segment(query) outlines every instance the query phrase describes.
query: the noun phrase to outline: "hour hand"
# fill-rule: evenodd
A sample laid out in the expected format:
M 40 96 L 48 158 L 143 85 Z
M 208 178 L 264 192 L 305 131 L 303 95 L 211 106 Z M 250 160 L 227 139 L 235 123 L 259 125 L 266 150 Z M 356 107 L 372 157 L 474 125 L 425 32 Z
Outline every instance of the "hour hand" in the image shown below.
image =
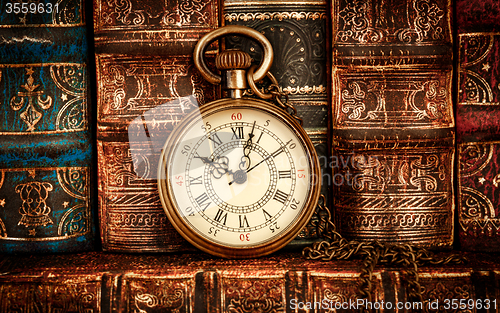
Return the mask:
M 244 156 L 248 158 L 250 153 L 252 150 L 252 146 L 253 142 L 254 132 L 256 121 L 254 121 L 251 133 L 248 134 L 249 138 L 246 142 L 244 146 Z
M 207 157 L 197 156 L 195 157 L 199 158 L 204 163 L 209 165 L 211 168 L 211 172 L 213 177 L 217 179 L 221 178 L 221 177 L 227 173 L 233 174 L 232 173 L 232 172 L 229 168 L 229 160 L 226 156 L 218 157 L 213 160 Z
M 195 156 L 195 158 L 201 159 L 203 163 L 208 164 L 210 165 L 214 163 L 210 158 L 206 157 L 199 156 Z
M 248 134 L 249 139 L 246 141 L 243 147 L 243 156 L 241 159 L 240 165 L 240 169 L 247 169 L 249 168 L 251 164 L 251 160 L 249 156 L 251 151 L 252 151 L 253 145 L 252 147 L 253 143 L 254 132 L 256 121 L 254 121 L 251 133 Z

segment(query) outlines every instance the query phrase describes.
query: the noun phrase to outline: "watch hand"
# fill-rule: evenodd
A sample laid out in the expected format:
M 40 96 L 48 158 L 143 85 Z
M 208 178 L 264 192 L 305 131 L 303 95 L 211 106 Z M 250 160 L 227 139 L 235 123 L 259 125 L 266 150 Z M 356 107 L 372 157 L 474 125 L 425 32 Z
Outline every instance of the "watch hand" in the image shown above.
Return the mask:
M 198 158 L 202 160 L 202 162 L 204 162 L 206 164 L 213 164 L 213 161 L 211 160 L 207 157 L 197 156 L 193 156 L 196 158 Z
M 269 158 L 274 157 L 278 155 L 282 152 L 283 152 L 283 148 L 287 145 L 283 146 L 282 146 L 279 148 L 274 152 L 263 159 L 252 167 L 247 170 L 246 169 L 246 173 L 248 173 L 252 170 L 258 166 L 262 163 L 268 160 Z M 230 182 L 229 185 L 232 185 L 235 181 L 235 179 L 232 179 L 234 180 Z M 239 172 L 238 170 L 237 172 Z
M 249 157 L 250 153 L 252 150 L 252 146 L 253 142 L 252 140 L 255 135 L 254 136 L 254 131 L 256 123 L 256 121 L 254 121 L 251 133 L 248 134 L 249 138 L 246 142 L 243 148 L 243 152 L 244 156 L 243 155 L 242 160 L 240 163 L 240 169 L 247 169 L 250 167 L 251 161 Z
M 262 160 L 246 171 L 247 173 L 249 172 L 265 161 L 267 161 L 269 158 L 274 157 L 282 152 L 283 148 L 284 147 L 281 147 L 273 153 L 268 156 Z
M 255 135 L 254 136 L 254 131 L 256 123 L 256 121 L 254 121 L 252 128 L 251 134 L 250 132 L 249 134 L 249 138 L 246 143 L 244 147 L 244 151 L 247 150 L 248 150 L 248 152 L 244 152 L 244 154 L 247 158 L 250 153 L 252 149 L 252 145 L 253 141 L 252 140 Z
M 239 170 L 244 171 L 246 171 L 250 165 L 251 163 L 251 161 L 249 157 L 244 155 L 244 156 L 241 157 L 241 160 L 239 164 Z
M 203 163 L 208 164 L 212 168 L 211 172 L 214 178 L 218 179 L 222 177 L 222 176 L 227 173 L 232 174 L 234 173 L 228 168 L 229 159 L 225 156 L 219 157 L 214 161 L 207 157 L 197 156 L 194 157 L 201 159 Z
M 252 128 L 252 130 L 250 134 L 249 133 L 250 140 L 253 136 L 254 138 L 254 133 L 253 135 L 256 123 L 256 121 L 254 121 Z

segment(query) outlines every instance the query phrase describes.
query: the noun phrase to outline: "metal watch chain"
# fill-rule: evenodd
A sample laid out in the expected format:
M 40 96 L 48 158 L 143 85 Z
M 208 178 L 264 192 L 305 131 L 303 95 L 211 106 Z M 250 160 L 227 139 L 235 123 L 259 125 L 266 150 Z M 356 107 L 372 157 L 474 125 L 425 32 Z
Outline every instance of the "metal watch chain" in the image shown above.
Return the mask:
M 306 247 L 302 253 L 306 258 L 326 261 L 337 260 L 348 260 L 352 258 L 359 257 L 363 258 L 363 267 L 360 274 L 359 295 L 368 302 L 372 302 L 372 277 L 375 266 L 379 264 L 391 266 L 397 266 L 404 267 L 406 271 L 408 287 L 408 300 L 418 301 L 423 304 L 424 311 L 428 313 L 427 304 L 422 295 L 423 288 L 419 283 L 418 266 L 429 265 L 462 264 L 468 261 L 465 257 L 454 254 L 443 257 L 437 257 L 431 252 L 424 248 L 420 248 L 409 244 L 390 244 L 381 242 L 376 240 L 363 242 L 353 240 L 349 241 L 344 238 L 336 231 L 336 227 L 332 221 L 330 210 L 326 208 L 324 195 L 318 204 L 316 213 L 319 218 L 315 225 L 319 236 L 323 241 L 315 242 L 312 247 Z M 369 312 L 371 311 L 364 307 L 363 312 Z
M 304 121 L 297 115 L 297 111 L 294 106 L 289 103 L 288 94 L 282 91 L 279 86 L 277 79 L 269 72 L 267 72 L 266 77 L 272 82 L 267 88 L 261 87 L 262 90 L 258 89 L 255 82 L 253 78 L 253 74 L 256 67 L 254 64 L 247 72 L 247 81 L 253 93 L 260 98 L 264 100 L 268 100 L 272 99 L 276 105 L 284 110 L 288 113 L 302 126 Z

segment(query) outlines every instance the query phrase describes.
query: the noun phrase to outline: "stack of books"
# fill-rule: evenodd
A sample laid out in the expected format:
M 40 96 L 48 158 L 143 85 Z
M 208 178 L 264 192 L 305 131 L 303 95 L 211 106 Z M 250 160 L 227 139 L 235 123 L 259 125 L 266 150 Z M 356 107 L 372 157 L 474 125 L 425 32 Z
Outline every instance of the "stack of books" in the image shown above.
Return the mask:
M 0 1 L 0 253 L 0 312 L 358 312 L 363 308 L 379 312 L 500 312 L 500 227 L 500 3 L 495 0 L 302 0 L 298 1 L 264 0 L 87 1 L 79 0 L 35 1 L 21 2 Z M 285 249 L 265 257 L 241 260 L 221 259 L 201 253 L 178 234 L 166 217 L 157 188 L 157 166 L 166 138 L 183 117 L 200 106 L 221 97 L 220 89 L 204 81 L 194 66 L 192 54 L 196 42 L 205 34 L 223 25 L 246 25 L 264 34 L 275 48 L 272 71 L 282 92 L 287 93 L 317 151 L 320 160 L 325 211 L 318 208 L 309 224 Z M 456 253 L 466 257 L 468 262 L 433 265 L 415 262 L 403 267 L 376 265 L 383 255 L 324 260 L 301 254 L 304 247 L 333 237 L 326 218 L 331 218 L 339 235 L 362 245 L 405 246 L 417 255 L 421 249 L 432 249 L 440 260 L 451 260 Z M 223 48 L 238 48 L 248 52 L 256 64 L 261 60 L 260 48 L 252 42 L 231 37 L 211 45 L 207 52 L 208 67 L 214 68 L 216 52 Z

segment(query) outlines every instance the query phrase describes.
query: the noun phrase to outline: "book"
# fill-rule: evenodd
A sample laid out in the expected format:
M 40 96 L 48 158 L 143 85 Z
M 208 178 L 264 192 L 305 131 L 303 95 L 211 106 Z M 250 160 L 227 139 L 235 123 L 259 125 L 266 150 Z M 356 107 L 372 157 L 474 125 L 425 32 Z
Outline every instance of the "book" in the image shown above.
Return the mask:
M 0 253 L 38 253 L 83 251 L 93 249 L 95 245 L 95 215 L 92 197 L 93 168 L 92 163 L 92 125 L 91 121 L 87 33 L 84 1 L 73 0 L 35 3 L 0 1 L 0 87 L 2 91 L 0 116 Z
M 215 87 L 206 83 L 196 71 L 192 58 L 194 47 L 199 38 L 219 25 L 219 8 L 216 0 L 198 1 L 193 0 L 164 2 L 126 0 L 117 5 L 113 2 L 96 0 L 94 4 L 94 31 L 97 86 L 97 129 L 98 195 L 101 237 L 103 249 L 107 251 L 136 252 L 158 252 L 187 250 L 192 248 L 175 230 L 169 222 L 161 204 L 157 186 L 157 168 L 161 151 L 168 135 L 173 128 L 186 114 L 200 105 L 215 99 L 217 92 Z M 209 51 L 208 58 L 214 60 Z
M 353 1 L 337 0 L 332 2 L 332 108 L 333 186 L 333 208 L 337 230 L 345 238 L 363 241 L 377 240 L 389 243 L 407 243 L 434 249 L 450 248 L 453 244 L 454 226 L 454 176 L 455 126 L 452 103 L 452 60 L 453 53 L 451 19 L 452 7 L 450 1 L 444 0 L 387 1 L 375 0 Z
M 276 79 L 279 85 L 280 91 L 288 95 L 288 101 L 297 111 L 297 116 L 302 120 L 304 128 L 314 145 L 319 159 L 322 172 L 322 194 L 325 198 L 325 204 L 329 202 L 330 187 L 331 183 L 328 168 L 330 155 L 328 146 L 328 91 L 329 51 L 327 26 L 328 20 L 328 5 L 326 0 L 304 1 L 268 1 L 262 0 L 254 1 L 232 0 L 224 0 L 223 5 L 223 18 L 225 25 L 243 25 L 260 31 L 270 42 L 274 49 L 274 58 L 270 72 Z M 226 39 L 226 47 L 239 49 L 249 53 L 255 64 L 259 64 L 262 57 L 262 49 L 257 43 L 237 37 L 230 37 Z M 311 221 L 291 244 L 291 246 L 310 243 L 320 237 L 316 225 L 320 222 L 316 212 Z
M 465 250 L 500 252 L 500 198 L 498 167 L 500 160 L 500 127 L 498 121 L 500 114 L 500 92 L 497 78 L 500 72 L 500 26 L 498 22 L 500 15 L 500 4 L 496 1 L 456 1 L 457 23 L 457 112 L 458 174 L 458 198 L 457 202 L 458 220 L 458 235 L 460 247 Z
M 359 295 L 358 286 L 362 264 L 359 260 L 326 262 L 315 260 L 306 260 L 298 253 L 277 253 L 265 258 L 242 260 L 227 260 L 215 258 L 203 253 L 183 254 L 123 254 L 92 252 L 80 254 L 0 257 L 0 312 L 56 311 L 89 312 L 299 312 L 307 311 L 320 312 L 332 311 L 360 312 L 363 305 L 374 312 L 407 311 L 423 312 L 426 307 L 429 312 L 447 312 L 460 305 L 466 310 L 485 309 L 489 312 L 498 312 L 500 295 L 498 287 L 500 281 L 498 256 L 484 254 L 468 255 L 470 264 L 423 267 L 419 269 L 420 281 L 424 302 L 416 301 L 407 296 L 408 271 L 390 267 L 378 267 L 373 271 L 371 301 L 364 299 Z

